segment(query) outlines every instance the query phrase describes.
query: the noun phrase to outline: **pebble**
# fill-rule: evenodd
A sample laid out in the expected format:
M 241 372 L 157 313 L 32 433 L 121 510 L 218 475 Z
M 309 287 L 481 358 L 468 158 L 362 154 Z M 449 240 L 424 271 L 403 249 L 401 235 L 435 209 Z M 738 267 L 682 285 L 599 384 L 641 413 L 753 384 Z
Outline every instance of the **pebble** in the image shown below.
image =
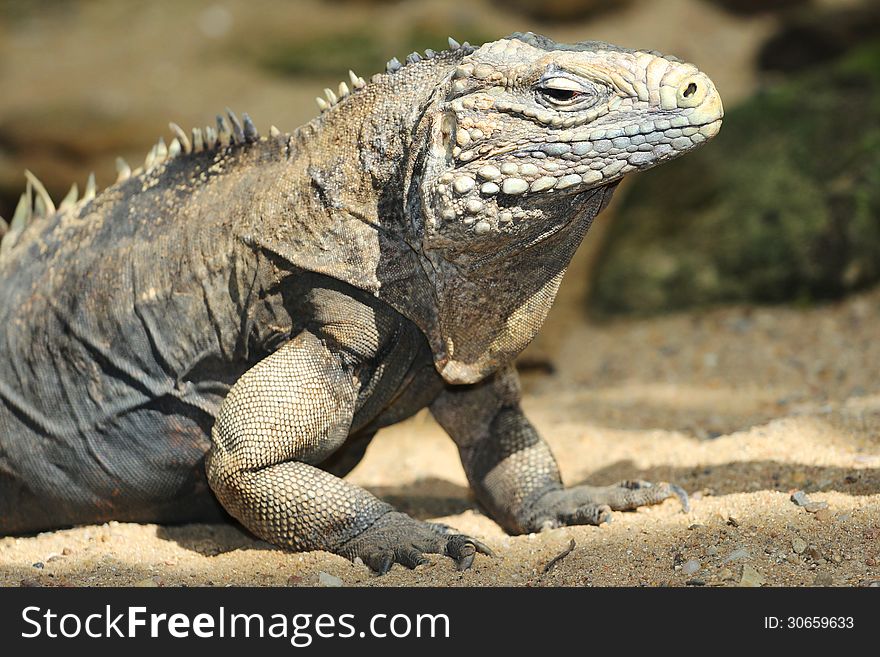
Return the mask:
M 687 575 L 691 575 L 695 573 L 700 570 L 701 566 L 700 562 L 694 559 L 692 559 L 685 562 L 682 566 L 682 572 Z
M 739 585 L 743 587 L 761 587 L 765 582 L 763 576 L 755 568 L 748 564 L 743 566 L 743 570 Z
M 343 586 L 343 581 L 339 578 L 324 572 L 320 571 L 318 574 L 318 585 L 322 587 L 339 587 Z
M 734 573 L 730 569 L 726 568 L 720 571 L 719 575 L 722 580 L 730 580 L 734 579 Z
M 826 522 L 831 519 L 832 515 L 831 511 L 826 508 L 821 508 L 814 512 L 815 519 L 821 522 Z M 827 505 L 827 503 L 823 503 Z
M 814 585 L 819 586 L 833 586 L 833 577 L 830 572 L 824 571 L 817 574 L 814 581 Z
M 813 560 L 817 561 L 823 557 L 819 549 L 815 546 L 810 546 L 807 551 L 807 553 Z
M 144 579 L 138 581 L 133 584 L 134 587 L 159 587 L 161 584 L 161 579 L 157 576 Z
M 44 567 L 44 563 L 42 562 L 36 562 L 32 564 L 32 567 L 38 569 L 43 569 Z
M 713 545 L 708 547 L 706 551 L 707 555 L 712 556 L 716 556 L 718 553 L 718 548 Z
M 304 578 L 300 576 L 296 575 L 290 575 L 287 580 L 287 585 L 293 587 L 301 586 L 304 581 Z
M 705 580 L 699 579 L 692 579 L 686 581 L 686 586 L 705 586 L 706 584 Z
M 811 500 L 804 491 L 800 490 L 792 494 L 790 498 L 795 504 L 804 508 L 808 513 L 816 513 L 821 510 L 827 509 L 828 505 L 827 502 L 816 502 Z
M 748 550 L 744 548 L 739 548 L 730 553 L 724 560 L 725 563 L 731 562 L 748 558 L 750 556 Z
M 61 553 L 63 556 L 67 556 L 72 555 L 74 551 L 70 548 L 68 547 L 64 547 Z
M 792 540 L 792 548 L 795 554 L 802 554 L 807 550 L 807 544 L 802 538 L 798 537 Z
M 27 588 L 36 587 L 41 587 L 42 583 L 38 579 L 32 578 L 25 578 L 20 581 L 19 586 Z

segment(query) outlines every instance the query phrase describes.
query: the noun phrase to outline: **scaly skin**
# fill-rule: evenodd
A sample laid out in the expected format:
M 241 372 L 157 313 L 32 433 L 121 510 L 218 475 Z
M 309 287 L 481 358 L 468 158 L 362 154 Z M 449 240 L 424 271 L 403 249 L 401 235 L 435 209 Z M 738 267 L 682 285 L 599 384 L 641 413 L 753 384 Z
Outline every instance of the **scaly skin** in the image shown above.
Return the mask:
M 428 552 L 449 555 L 463 569 L 489 547 L 446 527 L 413 520 L 344 479 L 377 431 L 428 407 L 459 447 L 465 471 L 482 507 L 510 533 L 608 521 L 611 513 L 686 495 L 674 485 L 627 481 L 613 487 L 563 487 L 553 455 L 522 412 L 513 358 L 535 337 L 576 247 L 622 177 L 685 153 L 717 134 L 723 111 L 712 81 L 692 66 L 656 54 L 589 42 L 568 46 L 528 34 L 413 58 L 366 83 L 352 73 L 353 92 L 344 85 L 319 103 L 325 112 L 297 132 L 260 138 L 249 121 L 184 135 L 153 149 L 142 171 L 120 166 L 120 182 L 97 195 L 90 185 L 83 199 L 69 198 L 58 210 L 34 179 L 37 201 L 26 193 L 0 249 L 0 532 L 19 533 L 111 519 L 159 522 L 216 519 L 224 508 L 258 536 L 292 550 L 328 549 L 383 572 L 396 563 L 415 568 Z

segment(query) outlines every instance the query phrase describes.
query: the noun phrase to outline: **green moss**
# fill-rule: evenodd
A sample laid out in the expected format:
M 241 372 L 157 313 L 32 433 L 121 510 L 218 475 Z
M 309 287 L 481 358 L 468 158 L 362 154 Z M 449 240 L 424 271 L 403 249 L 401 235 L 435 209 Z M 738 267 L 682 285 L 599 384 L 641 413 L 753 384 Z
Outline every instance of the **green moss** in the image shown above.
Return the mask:
M 837 64 L 787 82 L 761 94 L 728 113 L 719 136 L 705 148 L 663 167 L 641 174 L 629 190 L 595 268 L 591 307 L 601 313 L 649 313 L 724 302 L 804 302 L 836 298 L 880 280 L 880 45 L 858 51 Z

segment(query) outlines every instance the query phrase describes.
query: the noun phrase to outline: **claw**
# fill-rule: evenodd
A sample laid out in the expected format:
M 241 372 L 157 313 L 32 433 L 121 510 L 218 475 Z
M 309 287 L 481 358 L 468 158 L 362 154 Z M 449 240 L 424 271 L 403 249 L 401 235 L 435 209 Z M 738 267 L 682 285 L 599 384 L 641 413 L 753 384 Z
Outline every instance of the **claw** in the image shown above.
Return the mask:
M 414 548 L 406 548 L 399 551 L 397 555 L 397 561 L 408 568 L 413 569 L 421 565 L 429 563 L 429 560 L 418 550 Z
M 470 541 L 475 547 L 477 552 L 484 555 L 488 556 L 493 557 L 495 556 L 494 552 L 486 545 L 480 541 L 472 538 L 471 537 Z
M 461 571 L 470 569 L 473 563 L 475 556 L 475 552 L 464 556 L 458 560 L 456 560 L 456 570 Z
M 369 567 L 379 575 L 384 575 L 390 570 L 394 562 L 394 556 L 392 552 L 388 551 L 380 551 L 367 556 L 366 563 Z
M 682 512 L 687 514 L 690 510 L 689 497 L 685 490 L 679 486 L 674 484 L 666 484 L 670 490 L 679 500 L 682 506 Z

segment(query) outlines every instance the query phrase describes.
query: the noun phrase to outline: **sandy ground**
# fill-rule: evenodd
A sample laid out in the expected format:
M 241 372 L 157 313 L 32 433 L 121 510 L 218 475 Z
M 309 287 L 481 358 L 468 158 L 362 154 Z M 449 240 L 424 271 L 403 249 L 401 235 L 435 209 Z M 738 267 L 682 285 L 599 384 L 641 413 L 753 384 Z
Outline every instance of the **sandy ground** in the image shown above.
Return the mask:
M 569 321 L 554 358 L 555 374 L 525 374 L 525 409 L 555 451 L 566 482 L 604 484 L 627 478 L 676 481 L 693 495 L 692 511 L 686 515 L 674 501 L 628 513 L 617 513 L 610 525 L 559 529 L 529 536 L 508 537 L 473 504 L 453 444 L 425 413 L 381 433 L 350 478 L 414 516 L 440 520 L 484 539 L 498 554 L 477 559 L 471 571 L 458 573 L 450 560 L 439 557 L 413 571 L 396 565 L 387 576 L 375 577 L 364 567 L 327 553 L 290 554 L 254 539 L 231 525 L 153 526 L 114 523 L 42 534 L 34 537 L 0 539 L 0 585 L 295 585 L 335 584 L 375 586 L 434 585 L 492 586 L 596 585 L 866 585 L 880 582 L 880 384 L 876 376 L 880 359 L 880 290 L 838 305 L 808 310 L 735 308 L 649 320 L 630 320 L 601 325 Z M 811 514 L 789 499 L 799 489 L 828 507 Z M 545 573 L 545 566 L 574 539 L 574 550 Z
M 627 478 L 676 481 L 693 495 L 692 512 L 683 514 L 676 502 L 616 515 L 610 526 L 560 529 L 532 536 L 507 537 L 472 502 L 453 444 L 425 413 L 381 433 L 350 478 L 417 517 L 438 519 L 484 539 L 498 552 L 495 558 L 478 558 L 470 571 L 461 574 L 443 557 L 411 572 L 397 565 L 384 578 L 327 553 L 289 554 L 253 538 L 231 525 L 158 526 L 121 524 L 78 528 L 23 538 L 0 538 L 0 585 L 312 585 L 342 582 L 347 585 L 735 585 L 741 583 L 775 585 L 859 585 L 880 581 L 880 345 L 880 290 L 835 306 L 809 310 L 736 308 L 657 319 L 592 325 L 579 316 L 591 252 L 600 242 L 607 211 L 568 274 L 556 307 L 526 362 L 552 362 L 553 375 L 530 369 L 524 377 L 526 411 L 555 450 L 566 482 L 604 484 Z M 186 126 L 199 123 L 227 104 L 250 111 L 264 130 L 270 120 L 286 130 L 312 117 L 314 92 L 334 80 L 293 81 L 254 71 L 233 47 L 271 16 L 290 39 L 313 31 L 329 18 L 317 1 L 230 0 L 231 32 L 223 39 L 199 29 L 213 2 L 176 3 L 160 0 L 136 10 L 103 0 L 85 4 L 80 13 L 42 18 L 16 27 L 0 25 L 0 63 L 5 87 L 16 93 L 0 94 L 0 119 L 35 143 L 68 143 L 53 132 L 74 122 L 77 159 L 68 163 L 25 142 L 26 162 L 0 159 L 0 176 L 19 181 L 24 165 L 43 175 L 59 166 L 58 179 L 84 179 L 82 156 L 92 157 L 100 183 L 109 182 L 120 143 L 140 157 L 170 118 Z M 654 47 L 700 63 L 732 104 L 756 86 L 751 62 L 757 45 L 772 31 L 771 19 L 736 20 L 700 0 L 670 0 L 664 3 L 644 2 L 590 24 L 539 29 L 560 40 L 599 38 L 626 45 Z M 426 16 L 452 25 L 463 10 L 498 35 L 531 27 L 512 12 L 496 12 L 488 2 L 456 3 L 395 3 L 393 12 L 352 5 L 331 17 L 350 26 L 371 25 L 390 36 Z M 828 508 L 811 514 L 789 500 L 796 489 Z M 573 541 L 576 547 L 547 572 L 543 569 Z

